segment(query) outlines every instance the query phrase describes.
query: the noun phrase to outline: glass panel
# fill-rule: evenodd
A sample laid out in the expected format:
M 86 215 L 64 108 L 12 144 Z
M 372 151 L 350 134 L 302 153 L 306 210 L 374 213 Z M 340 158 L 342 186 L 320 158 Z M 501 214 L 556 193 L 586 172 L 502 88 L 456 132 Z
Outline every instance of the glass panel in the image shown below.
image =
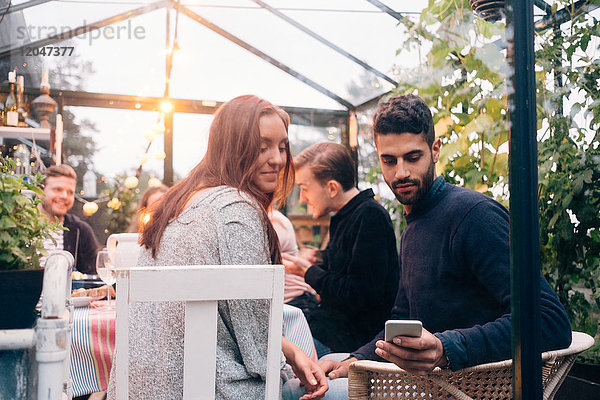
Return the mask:
M 5 20 L 0 26 L 0 31 L 7 34 L 0 35 L 0 53 L 18 45 L 25 45 L 20 52 L 4 59 L 12 69 L 17 68 L 19 74 L 24 74 L 26 87 L 39 86 L 43 64 L 47 64 L 54 87 L 59 83 L 67 84 L 62 89 L 82 89 L 93 92 L 116 93 L 160 96 L 164 90 L 164 29 L 156 29 L 161 19 L 164 27 L 165 11 L 156 11 L 135 17 L 82 34 L 69 40 L 47 44 L 43 47 L 27 45 L 49 36 L 84 26 L 144 6 L 138 2 L 115 3 L 106 1 L 94 2 L 83 1 L 75 3 L 67 2 L 49 2 L 7 15 Z M 60 73 L 62 77 L 57 81 L 52 76 Z M 83 68 L 88 63 L 92 68 Z
M 351 78 L 366 73 L 368 81 L 372 74 L 353 62 L 269 12 L 262 9 L 241 8 L 231 9 L 200 7 L 189 7 L 213 23 L 286 65 L 346 100 L 350 100 L 348 86 L 351 82 Z M 261 75 L 254 77 L 257 83 L 266 86 L 269 79 L 261 79 Z M 228 60 L 239 64 L 236 58 Z M 270 80 L 275 82 L 277 77 L 273 76 Z M 364 99 L 359 98 L 357 103 Z
M 175 53 L 172 77 L 172 97 L 226 101 L 238 95 L 249 93 L 255 94 L 279 105 L 340 109 L 341 105 L 249 52 L 184 16 L 180 16 L 180 31 L 179 42 L 180 50 Z
M 132 175 L 145 158 L 144 154 L 149 142 L 147 136 L 156 126 L 158 113 L 149 111 L 108 109 L 80 107 L 65 107 L 72 112 L 77 123 L 81 126 L 82 135 L 91 136 L 96 143 L 98 148 L 92 162 L 96 170 L 108 177 L 120 174 Z M 162 179 L 163 175 L 163 161 L 156 158 L 163 152 L 163 136 L 159 134 L 154 137 L 148 152 L 148 161 L 144 163 L 143 170 L 155 175 Z M 65 137 L 69 136 L 70 132 L 65 124 Z

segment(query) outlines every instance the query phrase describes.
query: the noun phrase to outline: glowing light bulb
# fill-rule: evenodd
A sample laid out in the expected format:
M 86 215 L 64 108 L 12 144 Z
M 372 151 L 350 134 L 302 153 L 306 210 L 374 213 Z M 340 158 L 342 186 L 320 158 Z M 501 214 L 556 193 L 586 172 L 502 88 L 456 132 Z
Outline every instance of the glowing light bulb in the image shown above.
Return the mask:
M 154 129 L 150 131 L 149 131 L 145 134 L 145 138 L 149 141 L 152 142 L 157 134 L 157 133 Z
M 151 215 L 149 212 L 144 212 L 140 217 L 140 218 L 139 222 L 144 226 L 150 221 Z
M 131 176 L 127 177 L 124 183 L 126 188 L 131 189 L 135 188 L 138 184 L 139 182 L 138 178 L 134 176 Z
M 92 215 L 98 211 L 98 207 L 97 203 L 93 202 L 86 202 L 83 206 L 82 210 L 84 215 L 88 216 Z
M 171 113 L 173 110 L 173 105 L 170 101 L 166 100 L 162 100 L 159 105 L 161 112 L 166 113 Z
M 165 127 L 163 123 L 162 122 L 158 122 L 160 123 L 155 124 L 153 128 L 153 132 L 156 134 L 163 134 L 165 131 Z
M 149 179 L 148 184 L 149 187 L 156 187 L 161 186 L 162 182 L 157 178 L 155 177 L 153 177 Z
M 118 198 L 114 197 L 107 203 L 107 207 L 108 207 L 114 210 L 118 210 L 120 208 L 121 204 L 120 200 Z

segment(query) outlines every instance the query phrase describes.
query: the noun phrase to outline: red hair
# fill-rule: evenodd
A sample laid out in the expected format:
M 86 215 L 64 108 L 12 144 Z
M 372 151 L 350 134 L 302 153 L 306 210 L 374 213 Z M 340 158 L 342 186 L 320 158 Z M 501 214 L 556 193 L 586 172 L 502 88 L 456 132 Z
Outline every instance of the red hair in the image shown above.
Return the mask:
M 169 223 L 181 213 L 190 197 L 199 190 L 223 185 L 235 188 L 249 195 L 256 200 L 260 207 L 260 212 L 267 235 L 272 263 L 282 263 L 277 236 L 267 216 L 267 211 L 273 202 L 284 203 L 294 184 L 294 169 L 289 143 L 286 143 L 286 164 L 279 174 L 277 188 L 274 193 L 264 193 L 252 182 L 258 168 L 256 162 L 260 153 L 260 138 L 259 121 L 262 116 L 277 115 L 282 119 L 287 133 L 290 121 L 287 113 L 269 102 L 252 95 L 243 95 L 235 98 L 223 104 L 217 111 L 210 127 L 207 153 L 197 166 L 182 180 L 165 193 L 157 207 L 153 207 L 152 218 L 145 227 L 139 243 L 152 251 L 152 257 L 156 256 L 163 233 Z

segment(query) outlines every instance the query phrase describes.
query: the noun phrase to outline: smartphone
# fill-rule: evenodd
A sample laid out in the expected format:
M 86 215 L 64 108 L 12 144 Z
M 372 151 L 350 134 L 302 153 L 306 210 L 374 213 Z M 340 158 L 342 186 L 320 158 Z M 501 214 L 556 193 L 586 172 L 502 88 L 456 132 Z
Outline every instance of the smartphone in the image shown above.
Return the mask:
M 388 320 L 385 324 L 385 341 L 392 342 L 392 339 L 396 336 L 405 336 L 420 337 L 422 333 L 422 325 L 421 321 L 415 320 Z

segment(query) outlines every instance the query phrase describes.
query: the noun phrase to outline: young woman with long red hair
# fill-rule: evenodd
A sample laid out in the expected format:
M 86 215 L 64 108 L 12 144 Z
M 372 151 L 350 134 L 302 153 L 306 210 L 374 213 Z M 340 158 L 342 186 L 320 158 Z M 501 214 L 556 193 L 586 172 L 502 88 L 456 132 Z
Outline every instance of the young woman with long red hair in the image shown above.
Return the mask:
M 284 111 L 259 97 L 247 95 L 235 98 L 224 104 L 216 113 L 210 129 L 207 153 L 199 164 L 181 181 L 164 194 L 143 231 L 140 242 L 143 247 L 137 264 L 141 266 L 264 264 L 273 263 L 282 264 L 276 234 L 267 217 L 267 211 L 274 200 L 284 202 L 292 187 L 294 172 L 287 136 L 289 117 Z M 183 395 L 183 360 L 184 306 L 178 302 L 132 304 L 130 311 L 130 339 L 129 384 L 130 398 L 181 399 Z M 218 302 L 216 399 L 264 399 L 269 306 L 267 300 L 234 300 Z M 328 388 L 323 371 L 296 346 L 283 339 L 282 348 L 287 362 L 309 391 L 302 399 L 320 399 Z M 283 367 L 281 379 L 289 379 L 292 375 L 289 367 Z M 107 398 L 114 398 L 114 385 L 110 384 Z

